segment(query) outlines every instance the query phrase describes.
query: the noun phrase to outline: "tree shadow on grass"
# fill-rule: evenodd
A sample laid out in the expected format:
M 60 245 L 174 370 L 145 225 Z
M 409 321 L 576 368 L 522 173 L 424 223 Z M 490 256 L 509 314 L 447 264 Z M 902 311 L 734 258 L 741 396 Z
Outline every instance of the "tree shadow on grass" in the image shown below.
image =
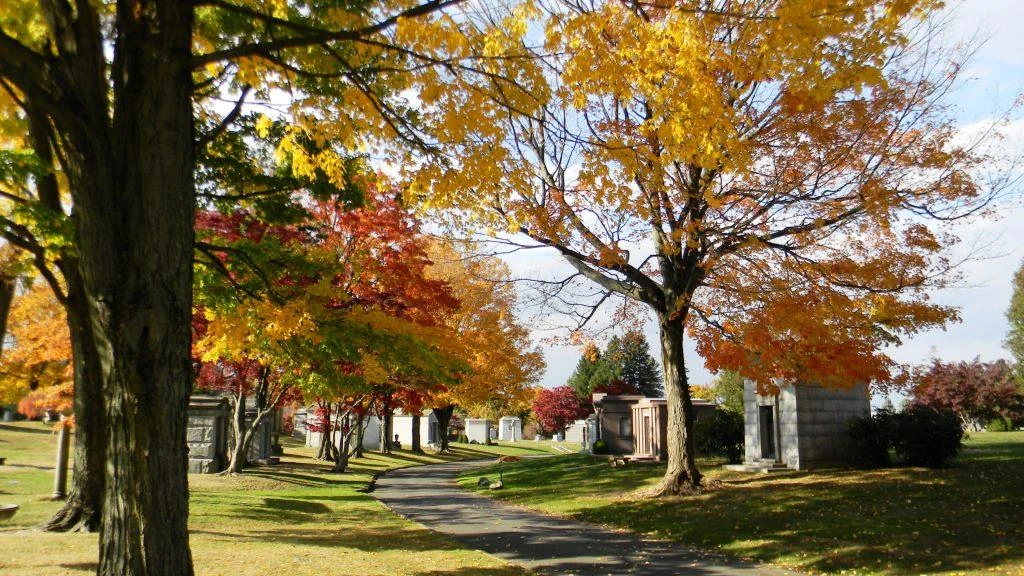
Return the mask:
M 428 531 L 418 528 L 403 528 L 390 525 L 385 527 L 373 528 L 362 526 L 357 518 L 340 525 L 336 523 L 324 523 L 311 524 L 308 529 L 297 526 L 275 528 L 268 530 L 247 530 L 238 533 L 204 529 L 189 530 L 191 534 L 208 536 L 214 539 L 257 543 L 272 542 L 298 546 L 321 548 L 350 548 L 368 552 L 398 551 L 407 552 L 421 552 L 455 550 L 469 550 L 466 547 Z
M 825 573 L 867 569 L 882 574 L 907 574 L 931 571 L 979 571 L 1024 562 L 1024 530 L 1018 520 L 1024 513 L 1024 487 L 1008 482 L 1001 485 L 993 479 L 994 471 L 901 469 L 875 472 L 836 471 L 830 474 L 808 474 L 797 477 L 761 478 L 726 483 L 722 489 L 698 496 L 648 500 L 628 498 L 577 511 L 573 516 L 582 521 L 623 526 L 642 533 L 655 533 L 706 548 L 720 548 L 766 561 L 795 561 L 802 568 Z M 977 476 L 986 474 L 987 484 Z
M 43 429 L 29 428 L 0 423 L 0 431 L 35 434 L 51 435 L 55 434 L 53 429 Z
M 508 576 L 534 574 L 518 566 L 509 566 L 502 568 L 493 568 L 463 567 L 452 569 L 437 569 L 425 571 L 419 571 L 412 573 L 416 576 Z
M 59 564 L 60 567 L 68 570 L 81 571 L 95 573 L 98 568 L 98 562 L 79 562 L 77 563 L 65 563 Z

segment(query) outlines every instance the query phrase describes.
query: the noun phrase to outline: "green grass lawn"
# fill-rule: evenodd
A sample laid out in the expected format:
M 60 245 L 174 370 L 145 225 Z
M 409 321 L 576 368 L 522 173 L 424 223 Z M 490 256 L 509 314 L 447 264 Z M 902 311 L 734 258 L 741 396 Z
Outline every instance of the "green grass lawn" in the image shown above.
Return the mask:
M 486 554 L 469 549 L 396 516 L 359 489 L 365 487 L 374 472 L 421 463 L 458 459 L 487 458 L 500 454 L 529 455 L 553 452 L 552 443 L 521 442 L 514 445 L 485 446 L 454 444 L 452 455 L 417 455 L 402 450 L 390 456 L 372 453 L 353 461 L 348 474 L 329 474 L 328 466 L 313 459 L 314 451 L 289 439 L 281 466 L 251 469 L 241 476 L 190 475 L 190 541 L 197 574 L 238 576 L 286 574 L 296 576 L 347 573 L 371 575 L 490 576 L 524 575 L 528 573 Z M 0 469 L 0 502 L 16 503 L 23 507 L 13 519 L 0 523 L 0 575 L 83 575 L 95 571 L 96 534 L 51 534 L 36 530 L 60 505 L 47 499 L 52 489 L 56 436 L 42 423 L 0 424 L 0 454 L 9 460 Z
M 612 469 L 606 461 L 580 455 L 502 465 L 505 490 L 488 494 L 514 504 L 587 521 L 671 539 L 749 559 L 821 574 L 1005 574 L 1024 575 L 1024 432 L 974 434 L 966 443 L 966 448 L 950 467 L 939 470 L 900 468 L 874 471 L 832 470 L 771 476 L 733 473 L 716 466 L 704 467 L 708 474 L 721 482 L 721 488 L 702 495 L 651 500 L 635 497 L 635 491 L 654 484 L 663 472 L 663 465 L 634 465 Z M 497 476 L 496 467 L 464 473 L 459 482 L 473 490 L 480 475 Z

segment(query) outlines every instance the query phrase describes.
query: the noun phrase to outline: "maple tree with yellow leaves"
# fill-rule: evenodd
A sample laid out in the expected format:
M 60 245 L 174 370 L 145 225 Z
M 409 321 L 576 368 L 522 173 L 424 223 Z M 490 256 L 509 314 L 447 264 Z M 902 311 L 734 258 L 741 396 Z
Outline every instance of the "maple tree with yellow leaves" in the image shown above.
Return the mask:
M 472 413 L 483 409 L 486 404 L 498 404 L 511 413 L 521 412 L 529 406 L 534 394 L 534 386 L 545 368 L 542 352 L 531 344 L 529 330 L 517 317 L 517 297 L 508 266 L 496 257 L 475 255 L 472 245 L 459 245 L 452 241 L 437 241 L 431 244 L 429 254 L 433 264 L 429 273 L 432 277 L 444 280 L 451 288 L 453 296 L 461 303 L 458 309 L 443 316 L 443 324 L 452 334 L 445 349 L 448 354 L 463 359 L 468 368 L 458 374 L 455 380 L 430 393 L 427 403 L 432 407 L 442 431 L 439 448 L 443 451 L 448 449 L 447 429 L 456 405 Z
M 530 26 L 507 26 L 497 43 L 534 53 L 535 59 L 508 59 L 506 73 L 520 80 L 515 87 L 495 81 L 471 94 L 445 93 L 430 104 L 459 98 L 468 119 L 445 159 L 414 166 L 415 193 L 425 209 L 447 210 L 456 225 L 495 231 L 510 245 L 551 247 L 575 270 L 562 286 L 595 285 L 601 293 L 578 304 L 590 307 L 615 298 L 642 303 L 658 322 L 668 408 L 668 467 L 654 494 L 672 494 L 699 488 L 702 477 L 694 462 L 692 403 L 683 351 L 688 333 L 710 370 L 735 370 L 770 394 L 778 382 L 817 382 L 832 387 L 900 382 L 906 374 L 884 351 L 906 335 L 957 319 L 956 310 L 930 302 L 926 290 L 955 278 L 947 250 L 957 239 L 942 229 L 942 222 L 977 214 L 1007 181 L 996 176 L 994 189 L 981 186 L 977 173 L 992 161 L 971 141 L 960 140 L 944 99 L 963 67 L 963 55 L 941 48 L 936 15 L 943 3 L 933 0 L 845 0 L 628 2 L 552 0 L 505 11 L 492 7 L 489 21 L 526 20 Z M 580 328 L 595 315 L 584 310 Z

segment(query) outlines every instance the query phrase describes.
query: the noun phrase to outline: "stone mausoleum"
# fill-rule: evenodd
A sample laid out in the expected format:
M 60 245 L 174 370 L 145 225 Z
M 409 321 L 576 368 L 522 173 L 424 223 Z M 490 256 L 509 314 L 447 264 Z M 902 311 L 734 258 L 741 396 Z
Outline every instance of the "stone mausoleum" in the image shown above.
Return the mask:
M 605 441 L 609 454 L 620 456 L 628 456 L 634 459 L 644 459 L 663 460 L 667 458 L 667 400 L 663 398 L 649 398 L 639 395 L 609 395 L 596 392 L 593 397 L 597 420 L 597 438 Z M 716 403 L 703 399 L 693 398 L 695 423 L 711 416 L 717 408 Z
M 217 473 L 223 471 L 228 463 L 228 434 L 230 411 L 228 398 L 194 395 L 189 398 L 187 431 L 188 473 Z
M 801 469 L 846 463 L 851 460 L 853 447 L 847 424 L 852 419 L 870 414 L 870 401 L 867 385 L 858 385 L 845 389 L 833 389 L 806 383 L 780 385 L 777 394 L 767 396 L 758 394 L 755 382 L 747 381 L 744 386 L 745 454 L 744 468 L 765 470 L 780 469 Z

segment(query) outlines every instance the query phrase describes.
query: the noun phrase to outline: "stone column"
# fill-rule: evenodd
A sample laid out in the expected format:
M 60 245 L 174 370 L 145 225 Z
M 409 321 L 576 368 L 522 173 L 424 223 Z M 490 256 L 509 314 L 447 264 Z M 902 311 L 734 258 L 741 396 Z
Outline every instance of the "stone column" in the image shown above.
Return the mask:
M 69 454 L 69 429 L 63 419 L 59 426 L 58 446 L 55 467 L 54 491 L 51 500 L 64 500 L 67 495 L 67 478 Z

